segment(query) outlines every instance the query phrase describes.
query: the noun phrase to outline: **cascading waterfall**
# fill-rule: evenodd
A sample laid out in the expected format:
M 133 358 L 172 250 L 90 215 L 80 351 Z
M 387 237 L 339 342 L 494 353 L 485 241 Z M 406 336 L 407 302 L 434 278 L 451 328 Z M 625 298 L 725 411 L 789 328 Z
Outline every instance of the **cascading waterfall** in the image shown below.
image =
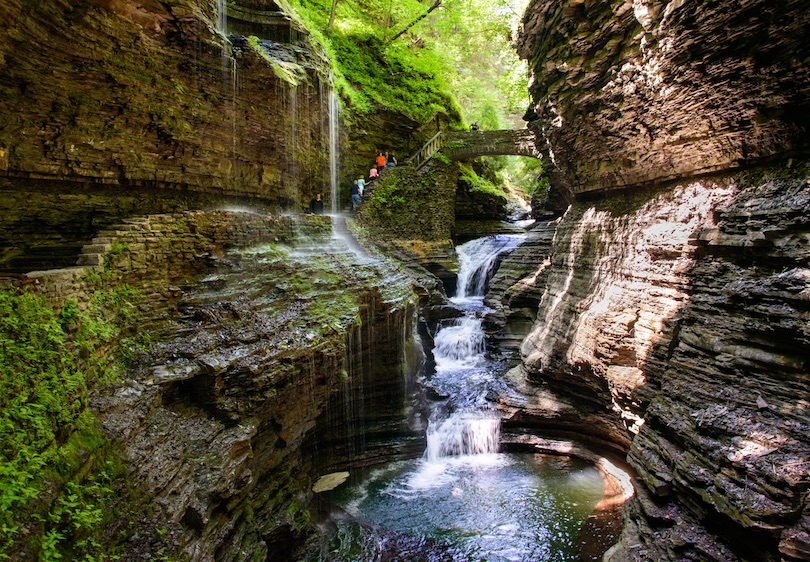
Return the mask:
M 470 297 L 483 297 L 487 289 L 489 282 L 497 269 L 501 255 L 512 250 L 524 240 L 525 236 L 521 235 L 496 235 L 473 240 L 462 245 L 457 248 L 459 267 L 456 295 L 455 299 L 462 299 Z
M 465 314 L 440 328 L 435 336 L 433 353 L 436 365 L 436 373 L 430 382 L 436 390 L 449 396 L 453 409 L 449 415 L 439 409 L 431 415 L 427 435 L 427 449 L 425 456 L 428 461 L 435 461 L 443 457 L 497 452 L 500 438 L 500 419 L 488 406 L 487 396 L 497 382 L 493 376 L 486 357 L 486 338 L 481 319 L 481 301 L 503 253 L 513 250 L 525 237 L 517 235 L 498 235 L 474 240 L 458 247 L 459 267 L 456 296 L 452 300 Z
M 474 316 L 466 316 L 452 321 L 452 325 L 440 329 L 434 340 L 434 356 L 438 371 L 456 370 L 481 366 L 485 360 L 486 343 L 485 336 L 481 323 L 481 319 Z
M 233 54 L 233 47 L 228 35 L 227 0 L 216 0 L 215 8 L 216 12 L 216 33 L 221 37 L 222 43 L 221 64 L 222 86 L 224 91 L 231 101 L 231 117 L 232 139 L 231 156 L 232 168 L 235 163 L 237 151 L 238 128 L 236 119 L 237 113 L 238 78 L 237 61 Z
M 227 36 L 227 0 L 216 0 L 216 33 L 223 39 L 222 61 L 223 80 L 229 70 L 231 55 L 231 44 Z
M 442 398 L 432 402 L 425 454 L 419 459 L 398 461 L 363 471 L 357 485 L 335 490 L 333 499 L 351 514 L 397 533 L 396 546 L 387 551 L 391 536 L 344 528 L 360 540 L 350 539 L 337 547 L 346 559 L 381 560 L 390 552 L 392 560 L 465 562 L 471 560 L 561 562 L 579 561 L 577 543 L 579 531 L 602 495 L 602 481 L 598 472 L 584 463 L 568 459 L 547 460 L 538 456 L 499 452 L 500 417 L 487 398 L 510 392 L 499 375 L 505 367 L 488 356 L 481 316 L 488 310 L 482 303 L 488 281 L 499 261 L 498 254 L 514 248 L 522 237 L 507 240 L 483 239 L 458 248 L 461 266 L 459 296 L 451 299 L 464 316 L 445 322 L 434 336 L 435 372 L 422 382 Z
M 455 413 L 440 422 L 430 424 L 427 433 L 427 446 L 425 457 L 430 463 L 444 457 L 466 455 L 473 455 L 497 452 L 500 438 L 500 418 L 492 412 L 470 411 L 464 411 Z

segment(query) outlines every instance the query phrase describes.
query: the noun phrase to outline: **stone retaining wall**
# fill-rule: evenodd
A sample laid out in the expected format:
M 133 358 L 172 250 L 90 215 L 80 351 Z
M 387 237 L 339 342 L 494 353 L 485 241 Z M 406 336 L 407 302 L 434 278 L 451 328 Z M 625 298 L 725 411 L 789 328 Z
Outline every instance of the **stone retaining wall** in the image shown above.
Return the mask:
M 15 277 L 11 282 L 12 286 L 29 288 L 43 296 L 48 306 L 55 310 L 60 309 L 68 298 L 76 299 L 80 307 L 85 305 L 101 279 L 133 284 L 146 291 L 157 290 L 179 282 L 199 271 L 200 262 L 222 256 L 227 249 L 270 242 L 293 243 L 304 236 L 323 240 L 331 235 L 331 222 L 328 217 L 312 216 L 299 217 L 262 215 L 244 212 L 217 211 L 213 212 L 191 211 L 181 213 L 152 215 L 127 219 L 123 223 L 99 232 L 89 245 L 84 246 L 76 267 L 34 272 Z

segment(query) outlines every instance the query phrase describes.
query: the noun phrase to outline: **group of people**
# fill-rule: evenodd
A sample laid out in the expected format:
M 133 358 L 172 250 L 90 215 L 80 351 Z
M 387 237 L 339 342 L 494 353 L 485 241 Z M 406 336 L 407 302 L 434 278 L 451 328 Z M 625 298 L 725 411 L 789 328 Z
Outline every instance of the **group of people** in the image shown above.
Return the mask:
M 376 174 L 373 176 L 376 177 L 386 167 L 394 167 L 397 165 L 397 161 L 393 153 L 385 152 L 384 156 L 380 151 L 375 159 L 375 164 L 372 168 L 372 170 L 376 170 Z M 372 173 L 370 169 L 370 175 Z
M 376 157 L 374 163 L 370 169 L 368 181 L 369 183 L 377 179 L 386 167 L 395 167 L 398 163 L 393 153 L 380 151 Z M 364 176 L 353 181 L 350 191 L 352 211 L 356 210 L 362 201 L 362 197 L 365 189 L 366 181 Z M 310 213 L 320 215 L 324 214 L 324 203 L 321 193 L 317 193 L 314 198 L 310 201 L 309 210 Z

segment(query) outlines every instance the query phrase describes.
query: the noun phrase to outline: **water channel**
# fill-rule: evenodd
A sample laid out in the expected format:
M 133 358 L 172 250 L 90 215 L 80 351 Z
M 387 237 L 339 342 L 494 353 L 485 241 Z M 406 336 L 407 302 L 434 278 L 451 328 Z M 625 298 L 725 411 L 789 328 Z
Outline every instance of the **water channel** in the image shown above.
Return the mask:
M 593 466 L 574 458 L 500 452 L 500 418 L 490 399 L 509 390 L 500 377 L 506 367 L 488 357 L 482 319 L 487 310 L 482 299 L 502 257 L 522 242 L 523 235 L 499 235 L 477 239 L 457 247 L 460 267 L 456 295 L 451 299 L 461 316 L 441 322 L 434 335 L 435 372 L 426 374 L 422 383 L 434 398 L 430 406 L 426 450 L 421 458 L 391 463 L 383 467 L 353 473 L 350 482 L 332 491 L 328 497 L 352 516 L 381 530 L 373 540 L 344 534 L 337 559 L 349 560 L 556 561 L 578 561 L 579 530 L 603 495 L 603 478 Z M 388 548 L 381 543 L 400 541 L 395 559 L 379 554 Z

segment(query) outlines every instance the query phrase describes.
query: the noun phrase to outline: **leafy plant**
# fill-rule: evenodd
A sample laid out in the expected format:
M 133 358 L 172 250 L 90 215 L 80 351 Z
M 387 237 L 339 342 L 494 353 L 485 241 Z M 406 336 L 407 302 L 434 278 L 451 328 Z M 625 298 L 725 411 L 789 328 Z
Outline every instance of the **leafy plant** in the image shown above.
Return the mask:
M 335 73 L 334 79 L 350 110 L 361 114 L 380 109 L 398 112 L 418 122 L 427 122 L 437 113 L 448 114 L 452 122 L 460 123 L 460 109 L 444 78 L 451 70 L 449 64 L 432 50 L 406 44 L 400 40 L 390 43 L 391 27 L 395 22 L 408 21 L 425 9 L 418 0 L 406 0 L 394 3 L 375 1 L 342 0 L 337 6 L 337 16 L 331 32 L 327 33 L 328 19 L 331 9 L 331 0 L 295 0 L 291 5 L 318 42 L 322 44 L 332 60 Z
M 58 315 L 49 310 L 39 296 L 0 290 L 0 531 L 0 559 L 6 559 L 21 543 L 38 544 L 40 560 L 74 559 L 79 560 L 110 560 L 97 543 L 98 523 L 112 494 L 109 484 L 115 472 L 106 441 L 97 430 L 95 419 L 87 408 L 89 390 L 97 381 L 110 381 L 117 374 L 115 354 L 108 349 L 131 313 L 132 301 L 137 295 L 128 287 L 115 290 L 96 291 L 87 310 L 81 312 L 75 301 L 69 300 Z

